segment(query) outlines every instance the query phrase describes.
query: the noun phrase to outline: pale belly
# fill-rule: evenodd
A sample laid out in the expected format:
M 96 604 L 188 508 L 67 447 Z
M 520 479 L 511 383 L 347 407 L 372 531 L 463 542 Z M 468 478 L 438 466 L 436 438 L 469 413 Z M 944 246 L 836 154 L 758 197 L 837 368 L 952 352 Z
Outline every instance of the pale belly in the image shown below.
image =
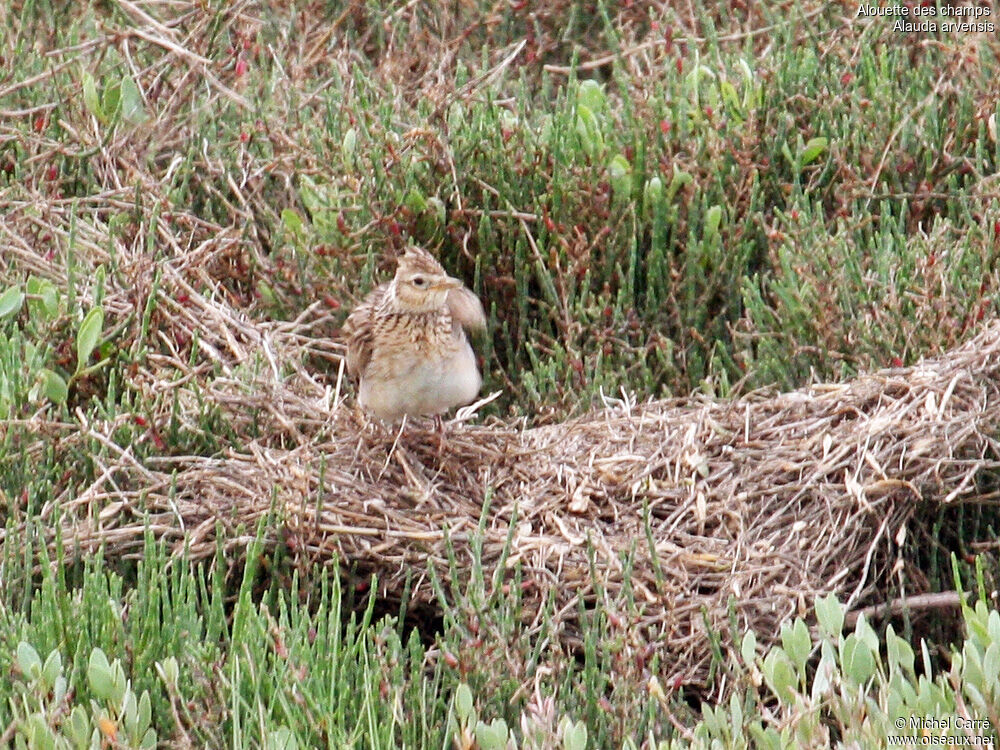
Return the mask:
M 481 378 L 472 349 L 466 340 L 453 352 L 449 352 L 448 356 L 430 359 L 403 354 L 388 356 L 384 353 L 368 369 L 360 384 L 359 401 L 362 407 L 380 419 L 392 421 L 407 415 L 411 416 L 440 414 L 454 407 L 471 403 L 478 395 L 481 385 Z

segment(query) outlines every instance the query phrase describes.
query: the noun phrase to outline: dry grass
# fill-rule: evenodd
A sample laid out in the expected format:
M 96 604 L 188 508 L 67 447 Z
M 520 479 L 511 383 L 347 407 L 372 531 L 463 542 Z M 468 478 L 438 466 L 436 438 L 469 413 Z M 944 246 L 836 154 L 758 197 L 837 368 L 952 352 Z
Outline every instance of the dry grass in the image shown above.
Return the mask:
M 199 432 L 198 414 L 215 409 L 244 446 L 213 457 L 166 455 L 137 459 L 132 447 L 121 449 L 112 434 L 135 416 L 125 413 L 108 422 L 91 421 L 80 431 L 38 416 L 28 422 L 38 436 L 29 456 L 58 434 L 65 447 L 94 440 L 108 448 L 90 487 L 54 498 L 40 514 L 44 523 L 60 508 L 64 544 L 85 554 L 103 543 L 110 558 L 140 555 L 145 528 L 198 559 L 214 554 L 220 528 L 227 548 L 238 559 L 261 518 L 276 510 L 278 521 L 268 528 L 268 546 L 286 545 L 299 563 L 338 560 L 379 577 L 382 596 L 399 597 L 409 576 L 416 602 L 435 603 L 426 566 L 447 576 L 450 544 L 462 574 L 472 567 L 471 545 L 484 503 L 489 502 L 481 546 L 485 567 L 521 565 L 527 613 L 553 592 L 570 641 L 580 601 L 621 612 L 624 589 L 634 592 L 638 614 L 627 626 L 635 643 L 656 642 L 675 675 L 692 684 L 703 681 L 710 656 L 705 623 L 726 634 L 730 601 L 740 622 L 766 637 L 787 616 L 805 615 L 815 596 L 833 591 L 854 607 L 884 600 L 891 576 L 904 564 L 900 553 L 905 525 L 919 504 L 992 500 L 976 482 L 1000 465 L 996 436 L 1000 423 L 1000 324 L 992 324 L 962 348 L 912 367 L 881 371 L 844 384 L 815 386 L 780 395 L 755 394 L 727 403 L 699 397 L 638 404 L 610 398 L 605 408 L 564 424 L 526 429 L 516 423 L 452 423 L 441 456 L 431 426 L 417 421 L 399 435 L 363 419 L 335 366 L 327 377 L 304 363 L 325 359 L 338 364 L 341 345 L 318 333 L 332 325 L 318 302 L 291 323 L 250 321 L 229 303 L 222 284 L 193 269 L 225 267 L 227 240 L 217 237 L 196 265 L 192 252 L 162 265 L 156 308 L 166 317 L 162 348 L 137 369 L 129 386 L 163 409 L 150 417 L 149 440 L 177 415 L 180 431 Z M 125 289 L 109 290 L 108 310 L 124 312 Z M 206 286 L 199 293 L 188 279 L 193 274 Z M 170 339 L 197 346 L 196 356 Z M 622 559 L 634 555 L 630 575 Z

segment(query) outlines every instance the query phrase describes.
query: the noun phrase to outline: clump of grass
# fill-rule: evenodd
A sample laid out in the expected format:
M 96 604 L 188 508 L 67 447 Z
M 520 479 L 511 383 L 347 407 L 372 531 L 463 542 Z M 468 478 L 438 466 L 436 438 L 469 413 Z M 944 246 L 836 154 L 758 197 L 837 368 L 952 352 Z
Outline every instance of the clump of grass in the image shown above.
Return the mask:
M 457 746 L 462 748 L 559 747 L 701 747 L 716 741 L 742 748 L 751 739 L 763 746 L 827 744 L 832 733 L 869 744 L 886 735 L 920 736 L 922 717 L 946 715 L 981 719 L 978 736 L 995 737 L 996 656 L 1000 617 L 988 606 L 983 565 L 974 572 L 977 595 L 957 594 L 965 633 L 946 666 L 938 666 L 925 642 L 915 647 L 886 627 L 882 649 L 878 634 L 863 614 L 850 613 L 834 596 L 818 597 L 808 615 L 783 623 L 779 641 L 764 647 L 753 630 L 735 630 L 736 650 L 714 656 L 713 667 L 725 676 L 729 698 L 717 705 L 704 702 L 696 715 L 669 681 L 669 667 L 633 638 L 643 606 L 633 598 L 608 599 L 583 615 L 579 651 L 563 649 L 550 607 L 525 620 L 518 585 L 505 586 L 476 560 L 470 577 L 453 572 L 438 588 L 447 615 L 431 649 L 413 633 L 403 638 L 400 620 L 373 618 L 374 594 L 361 612 L 346 613 L 338 579 L 317 568 L 287 584 L 278 577 L 261 576 L 263 525 L 249 547 L 242 579 L 227 584 L 222 560 L 207 568 L 190 565 L 147 537 L 139 564 L 115 564 L 97 555 L 78 568 L 45 559 L 45 546 L 26 546 L 26 567 L 6 556 L 2 564 L 11 581 L 41 563 L 37 584 L 23 601 L 0 610 L 0 665 L 11 678 L 0 683 L 0 737 L 18 747 L 56 746 L 57 738 L 73 739 L 76 747 L 112 740 L 126 747 L 150 747 L 151 738 L 179 744 L 254 747 L 340 746 L 363 741 L 372 748 Z M 954 722 L 943 727 L 943 736 L 966 736 Z
M 0 727 L 30 734 L 29 707 L 35 699 L 36 676 L 21 652 L 54 653 L 64 666 L 61 699 L 41 712 L 51 731 L 71 732 L 77 719 L 73 706 L 88 706 L 90 697 L 105 705 L 104 683 L 93 679 L 94 650 L 120 665 L 130 691 L 148 703 L 152 726 L 160 736 L 198 745 L 255 747 L 268 746 L 278 736 L 291 735 L 298 747 L 349 744 L 363 736 L 379 747 L 391 747 L 395 737 L 416 748 L 440 744 L 447 708 L 440 686 L 440 667 L 425 673 L 425 651 L 414 632 L 405 640 L 392 621 L 373 621 L 373 597 L 360 613 L 343 612 L 339 580 L 318 569 L 307 592 L 294 577 L 288 590 L 274 577 L 259 600 L 260 544 L 250 546 L 242 579 L 234 592 L 226 580 L 227 564 L 220 558 L 211 566 L 195 566 L 167 556 L 164 546 L 147 537 L 139 564 L 114 564 L 99 555 L 76 567 L 45 559 L 45 550 L 28 543 L 23 562 L 11 557 L 9 544 L 3 566 L 5 581 L 25 583 L 24 598 L 16 605 L 10 598 L 0 614 L 0 669 L 16 678 L 0 684 Z M 128 744 L 117 710 L 109 708 L 100 731 L 109 737 L 120 731 Z M 35 552 L 42 571 L 39 581 L 30 583 Z M 36 696 L 44 704 L 53 697 L 44 690 Z

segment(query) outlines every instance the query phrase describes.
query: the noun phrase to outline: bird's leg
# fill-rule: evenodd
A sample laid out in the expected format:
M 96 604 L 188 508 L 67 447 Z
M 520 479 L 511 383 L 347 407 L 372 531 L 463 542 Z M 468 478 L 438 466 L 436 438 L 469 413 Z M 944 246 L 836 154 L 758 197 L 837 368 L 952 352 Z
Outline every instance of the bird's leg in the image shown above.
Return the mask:
M 445 443 L 445 428 L 442 416 L 436 413 L 433 417 L 435 429 L 438 439 L 438 445 L 437 454 L 439 459 L 443 455 Z

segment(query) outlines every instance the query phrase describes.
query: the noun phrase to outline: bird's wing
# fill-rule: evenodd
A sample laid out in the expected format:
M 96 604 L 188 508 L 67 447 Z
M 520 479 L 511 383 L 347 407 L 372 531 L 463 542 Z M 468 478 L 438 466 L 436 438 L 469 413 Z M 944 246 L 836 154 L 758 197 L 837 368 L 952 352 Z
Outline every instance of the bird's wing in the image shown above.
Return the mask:
M 457 289 L 452 289 L 447 296 L 447 304 L 452 318 L 464 328 L 470 330 L 476 330 L 485 328 L 486 320 L 483 307 L 479 299 L 471 290 L 464 286 Z
M 367 367 L 372 355 L 375 311 L 383 299 L 388 284 L 383 284 L 370 292 L 361 303 L 357 305 L 348 317 L 342 328 L 342 336 L 347 346 L 346 365 L 348 374 L 353 377 L 360 376 Z

